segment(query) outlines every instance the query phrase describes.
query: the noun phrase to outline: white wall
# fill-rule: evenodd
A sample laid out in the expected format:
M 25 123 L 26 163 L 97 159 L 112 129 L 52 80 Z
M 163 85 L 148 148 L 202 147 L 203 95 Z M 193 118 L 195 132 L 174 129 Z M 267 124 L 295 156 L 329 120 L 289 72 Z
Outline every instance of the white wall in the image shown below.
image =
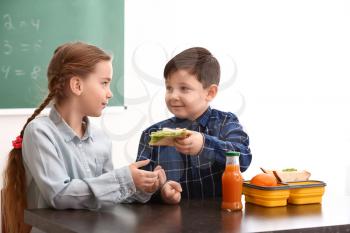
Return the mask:
M 149 125 L 170 116 L 166 109 L 163 99 L 162 72 L 167 59 L 183 49 L 193 46 L 205 46 L 217 56 L 222 66 L 222 85 L 218 96 L 213 103 L 213 107 L 237 113 L 241 122 L 250 136 L 253 155 L 253 162 L 244 176 L 247 180 L 259 172 L 259 167 L 272 168 L 294 167 L 309 170 L 312 174 L 312 178 L 325 181 L 328 185 L 327 192 L 333 195 L 350 195 L 350 145 L 350 95 L 349 91 L 350 65 L 350 2 L 345 0 L 243 1 L 147 0 L 126 0 L 125 49 L 125 99 L 128 109 L 108 109 L 101 119 L 94 119 L 95 123 L 107 130 L 114 141 L 114 160 L 116 167 L 126 165 L 135 159 L 140 135 L 143 129 Z M 1 167 L 3 167 L 12 140 L 18 133 L 25 120 L 25 116 L 10 116 L 0 115 L 0 141 Z

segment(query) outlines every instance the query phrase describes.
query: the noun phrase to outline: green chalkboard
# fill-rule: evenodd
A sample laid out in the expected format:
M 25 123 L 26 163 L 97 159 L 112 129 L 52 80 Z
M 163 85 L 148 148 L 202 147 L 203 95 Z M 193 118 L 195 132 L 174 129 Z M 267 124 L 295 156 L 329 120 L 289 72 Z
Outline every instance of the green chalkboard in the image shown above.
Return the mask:
M 0 108 L 33 108 L 39 105 L 47 93 L 47 81 L 46 74 L 49 61 L 55 48 L 59 45 L 69 41 L 81 41 L 99 46 L 114 56 L 113 62 L 114 72 L 112 84 L 113 98 L 109 103 L 113 106 L 119 106 L 124 104 L 124 59 L 124 0 L 0 0 L 0 15 L 2 22 L 0 26 Z

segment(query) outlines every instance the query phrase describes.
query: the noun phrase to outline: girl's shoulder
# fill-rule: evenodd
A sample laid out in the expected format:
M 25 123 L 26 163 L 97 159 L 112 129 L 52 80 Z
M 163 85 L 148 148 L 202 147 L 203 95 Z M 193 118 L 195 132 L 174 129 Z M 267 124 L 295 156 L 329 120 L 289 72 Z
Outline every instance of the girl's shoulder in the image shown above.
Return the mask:
M 61 121 L 56 121 L 48 116 L 40 116 L 31 121 L 26 127 L 24 133 L 26 135 L 45 135 L 50 138 L 52 137 L 56 139 L 59 137 L 68 138 L 73 138 L 74 134 L 72 130 L 65 122 Z M 107 143 L 111 141 L 107 131 L 98 127 L 90 122 L 89 121 L 88 128 L 88 135 L 96 142 Z
M 48 116 L 40 116 L 29 122 L 24 131 L 23 140 L 27 143 L 28 143 L 27 139 L 28 140 L 32 143 L 36 143 L 42 139 L 53 138 L 55 134 L 57 134 L 54 124 L 51 121 Z
M 48 116 L 39 116 L 34 119 L 26 126 L 25 131 L 40 130 L 49 130 L 53 128 L 54 124 Z

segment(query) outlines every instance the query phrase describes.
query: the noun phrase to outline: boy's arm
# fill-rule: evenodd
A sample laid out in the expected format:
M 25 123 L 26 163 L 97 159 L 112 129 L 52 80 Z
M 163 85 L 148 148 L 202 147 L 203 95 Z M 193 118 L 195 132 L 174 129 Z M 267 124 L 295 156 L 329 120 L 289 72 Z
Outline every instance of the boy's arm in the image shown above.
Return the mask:
M 237 118 L 234 114 L 230 114 L 220 126 L 219 133 L 219 137 L 213 136 L 203 133 L 204 141 L 202 150 L 199 155 L 218 162 L 224 166 L 226 160 L 225 156 L 225 152 L 231 150 L 240 152 L 240 167 L 242 172 L 246 170 L 249 166 L 251 162 L 252 156 L 249 146 L 249 137 L 244 131 Z
M 182 189 L 180 184 L 174 181 L 166 182 L 166 176 L 164 172 L 164 176 L 161 182 L 164 183 L 160 185 L 160 189 L 155 192 L 150 199 L 150 202 L 164 202 L 168 204 L 177 204 L 181 199 L 181 195 Z M 138 154 L 136 160 L 137 161 L 148 159 L 152 160 L 148 165 L 143 167 L 144 170 L 152 171 L 157 168 L 155 162 L 156 158 L 153 154 L 153 147 L 149 145 L 150 135 L 147 130 L 142 133 L 139 144 Z
M 154 167 L 155 168 L 152 156 L 152 150 L 153 148 L 149 144 L 150 137 L 148 132 L 147 131 L 143 131 L 139 142 L 139 146 L 137 156 L 136 161 L 139 161 L 149 159 L 152 161 L 147 165 L 141 168 L 144 170 L 153 171 Z

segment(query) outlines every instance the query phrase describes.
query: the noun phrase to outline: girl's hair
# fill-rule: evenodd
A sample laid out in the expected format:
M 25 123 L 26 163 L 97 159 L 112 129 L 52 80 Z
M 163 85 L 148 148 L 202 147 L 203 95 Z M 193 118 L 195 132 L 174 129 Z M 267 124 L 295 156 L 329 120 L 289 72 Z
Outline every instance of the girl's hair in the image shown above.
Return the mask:
M 95 65 L 101 61 L 110 61 L 112 58 L 107 53 L 95 46 L 79 42 L 67 43 L 60 46 L 55 50 L 47 70 L 48 86 L 49 93 L 41 104 L 27 120 L 22 129 L 19 135 L 23 138 L 24 131 L 27 125 L 40 114 L 41 111 L 52 101 L 58 104 L 62 103 L 68 96 L 68 90 L 70 78 L 76 76 L 83 78 L 94 71 Z M 2 197 L 4 197 L 2 201 L 3 222 L 6 233 L 16 233 L 29 232 L 32 228 L 24 223 L 23 219 L 24 215 L 24 209 L 27 205 L 26 192 L 26 186 L 25 171 L 22 156 L 22 149 L 17 149 L 13 148 L 9 154 L 7 165 L 4 172 L 4 186 L 2 192 Z

